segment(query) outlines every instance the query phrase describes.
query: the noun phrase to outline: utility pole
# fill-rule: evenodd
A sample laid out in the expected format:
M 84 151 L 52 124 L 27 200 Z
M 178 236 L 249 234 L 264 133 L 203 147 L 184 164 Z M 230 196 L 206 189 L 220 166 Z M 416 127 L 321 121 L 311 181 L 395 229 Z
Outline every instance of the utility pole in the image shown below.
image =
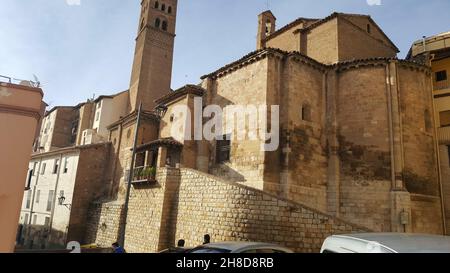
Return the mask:
M 142 102 L 141 102 L 138 110 L 136 123 L 134 141 L 132 150 L 132 154 L 130 170 L 128 177 L 128 182 L 127 186 L 126 197 L 124 207 L 123 224 L 122 222 L 123 227 L 121 228 L 119 237 L 118 242 L 122 247 L 124 247 L 125 241 L 125 237 L 127 222 L 128 210 L 131 188 L 131 184 L 133 177 L 134 171 L 134 167 L 136 151 L 137 144 L 138 140 L 139 130 L 141 118 L 142 106 Z

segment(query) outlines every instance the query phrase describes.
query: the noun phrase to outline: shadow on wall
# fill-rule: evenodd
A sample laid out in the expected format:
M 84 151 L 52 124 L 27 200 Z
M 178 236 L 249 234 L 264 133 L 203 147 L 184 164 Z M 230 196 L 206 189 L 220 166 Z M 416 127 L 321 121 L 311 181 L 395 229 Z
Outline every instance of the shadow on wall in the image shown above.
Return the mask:
M 229 166 L 225 164 L 217 164 L 211 169 L 211 173 L 219 177 L 229 181 L 236 182 L 245 182 L 247 181 L 245 177 L 240 173 L 236 170 Z
M 86 244 L 96 243 L 102 246 L 109 247 L 113 242 L 111 240 L 113 237 L 115 241 L 117 241 L 124 226 L 124 213 L 123 204 L 111 202 L 109 203 L 95 202 L 90 205 L 87 222 L 86 233 L 81 243 Z
M 37 249 L 65 249 L 66 243 L 67 233 L 65 232 L 53 229 L 51 231 L 47 226 L 39 225 L 19 225 L 18 230 L 16 242 L 16 249 L 24 249 L 28 250 Z

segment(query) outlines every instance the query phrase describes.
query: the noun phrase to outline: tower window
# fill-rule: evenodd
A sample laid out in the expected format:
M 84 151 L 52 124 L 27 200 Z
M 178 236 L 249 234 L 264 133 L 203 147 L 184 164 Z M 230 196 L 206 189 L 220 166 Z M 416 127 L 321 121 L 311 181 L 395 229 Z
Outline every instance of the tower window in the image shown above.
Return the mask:
M 165 11 L 166 7 L 165 4 L 162 4 L 161 10 L 164 11 Z
M 311 118 L 311 108 L 309 104 L 305 103 L 304 105 L 303 103 L 301 115 L 302 115 L 302 120 L 305 121 L 309 121 L 313 120 Z
M 425 110 L 424 114 L 425 124 L 425 128 L 426 132 L 430 133 L 432 130 L 432 121 L 430 112 L 427 108 L 427 110 Z
M 163 21 L 162 24 L 162 30 L 167 31 L 168 26 L 167 21 Z
M 161 24 L 161 21 L 158 17 L 155 21 L 155 27 L 158 28 L 159 28 Z
M 367 32 L 370 33 L 371 33 L 371 25 L 369 24 L 367 24 Z
M 160 8 L 159 7 L 159 3 L 160 2 L 156 1 L 154 7 L 156 9 Z
M 172 8 L 170 5 L 168 8 L 168 13 L 171 14 L 172 12 Z

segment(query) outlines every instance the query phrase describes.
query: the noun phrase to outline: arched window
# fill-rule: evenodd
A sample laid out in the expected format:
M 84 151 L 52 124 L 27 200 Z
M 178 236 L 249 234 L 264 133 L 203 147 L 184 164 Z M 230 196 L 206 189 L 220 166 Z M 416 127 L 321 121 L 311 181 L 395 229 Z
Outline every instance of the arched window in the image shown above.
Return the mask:
M 172 8 L 170 5 L 168 8 L 168 13 L 171 14 L 172 12 Z
M 313 120 L 311 118 L 311 108 L 309 104 L 308 103 L 304 103 L 302 106 L 302 110 L 301 114 L 303 122 L 304 121 L 309 121 Z
M 427 108 L 424 113 L 425 124 L 425 128 L 426 132 L 431 132 L 433 127 L 430 111 Z
M 155 27 L 158 28 L 160 27 L 161 21 L 158 17 L 155 21 Z
M 160 2 L 156 1 L 154 7 L 156 9 L 160 8 L 159 7 L 159 3 Z
M 167 31 L 168 27 L 167 21 L 163 21 L 162 24 L 162 30 Z
M 164 11 L 165 11 L 166 7 L 165 4 L 162 4 L 161 10 Z

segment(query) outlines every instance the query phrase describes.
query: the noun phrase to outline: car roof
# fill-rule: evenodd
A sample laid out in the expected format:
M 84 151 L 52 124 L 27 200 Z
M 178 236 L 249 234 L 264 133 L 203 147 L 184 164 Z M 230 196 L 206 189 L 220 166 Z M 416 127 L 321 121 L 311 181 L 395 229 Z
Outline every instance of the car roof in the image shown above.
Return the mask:
M 286 248 L 275 244 L 256 242 L 218 242 L 216 243 L 212 243 L 204 245 L 202 246 L 204 247 L 213 248 L 217 248 L 229 250 L 232 252 L 240 249 L 247 248 L 253 248 L 270 247 L 282 249 Z
M 398 233 L 361 233 L 359 234 L 337 235 L 331 236 L 331 237 L 356 241 L 363 241 L 367 243 L 371 242 L 375 242 L 380 244 L 384 247 L 396 252 L 403 253 L 415 253 L 420 252 L 424 253 L 431 252 L 443 252 L 447 253 L 450 252 L 450 236 L 420 234 Z

